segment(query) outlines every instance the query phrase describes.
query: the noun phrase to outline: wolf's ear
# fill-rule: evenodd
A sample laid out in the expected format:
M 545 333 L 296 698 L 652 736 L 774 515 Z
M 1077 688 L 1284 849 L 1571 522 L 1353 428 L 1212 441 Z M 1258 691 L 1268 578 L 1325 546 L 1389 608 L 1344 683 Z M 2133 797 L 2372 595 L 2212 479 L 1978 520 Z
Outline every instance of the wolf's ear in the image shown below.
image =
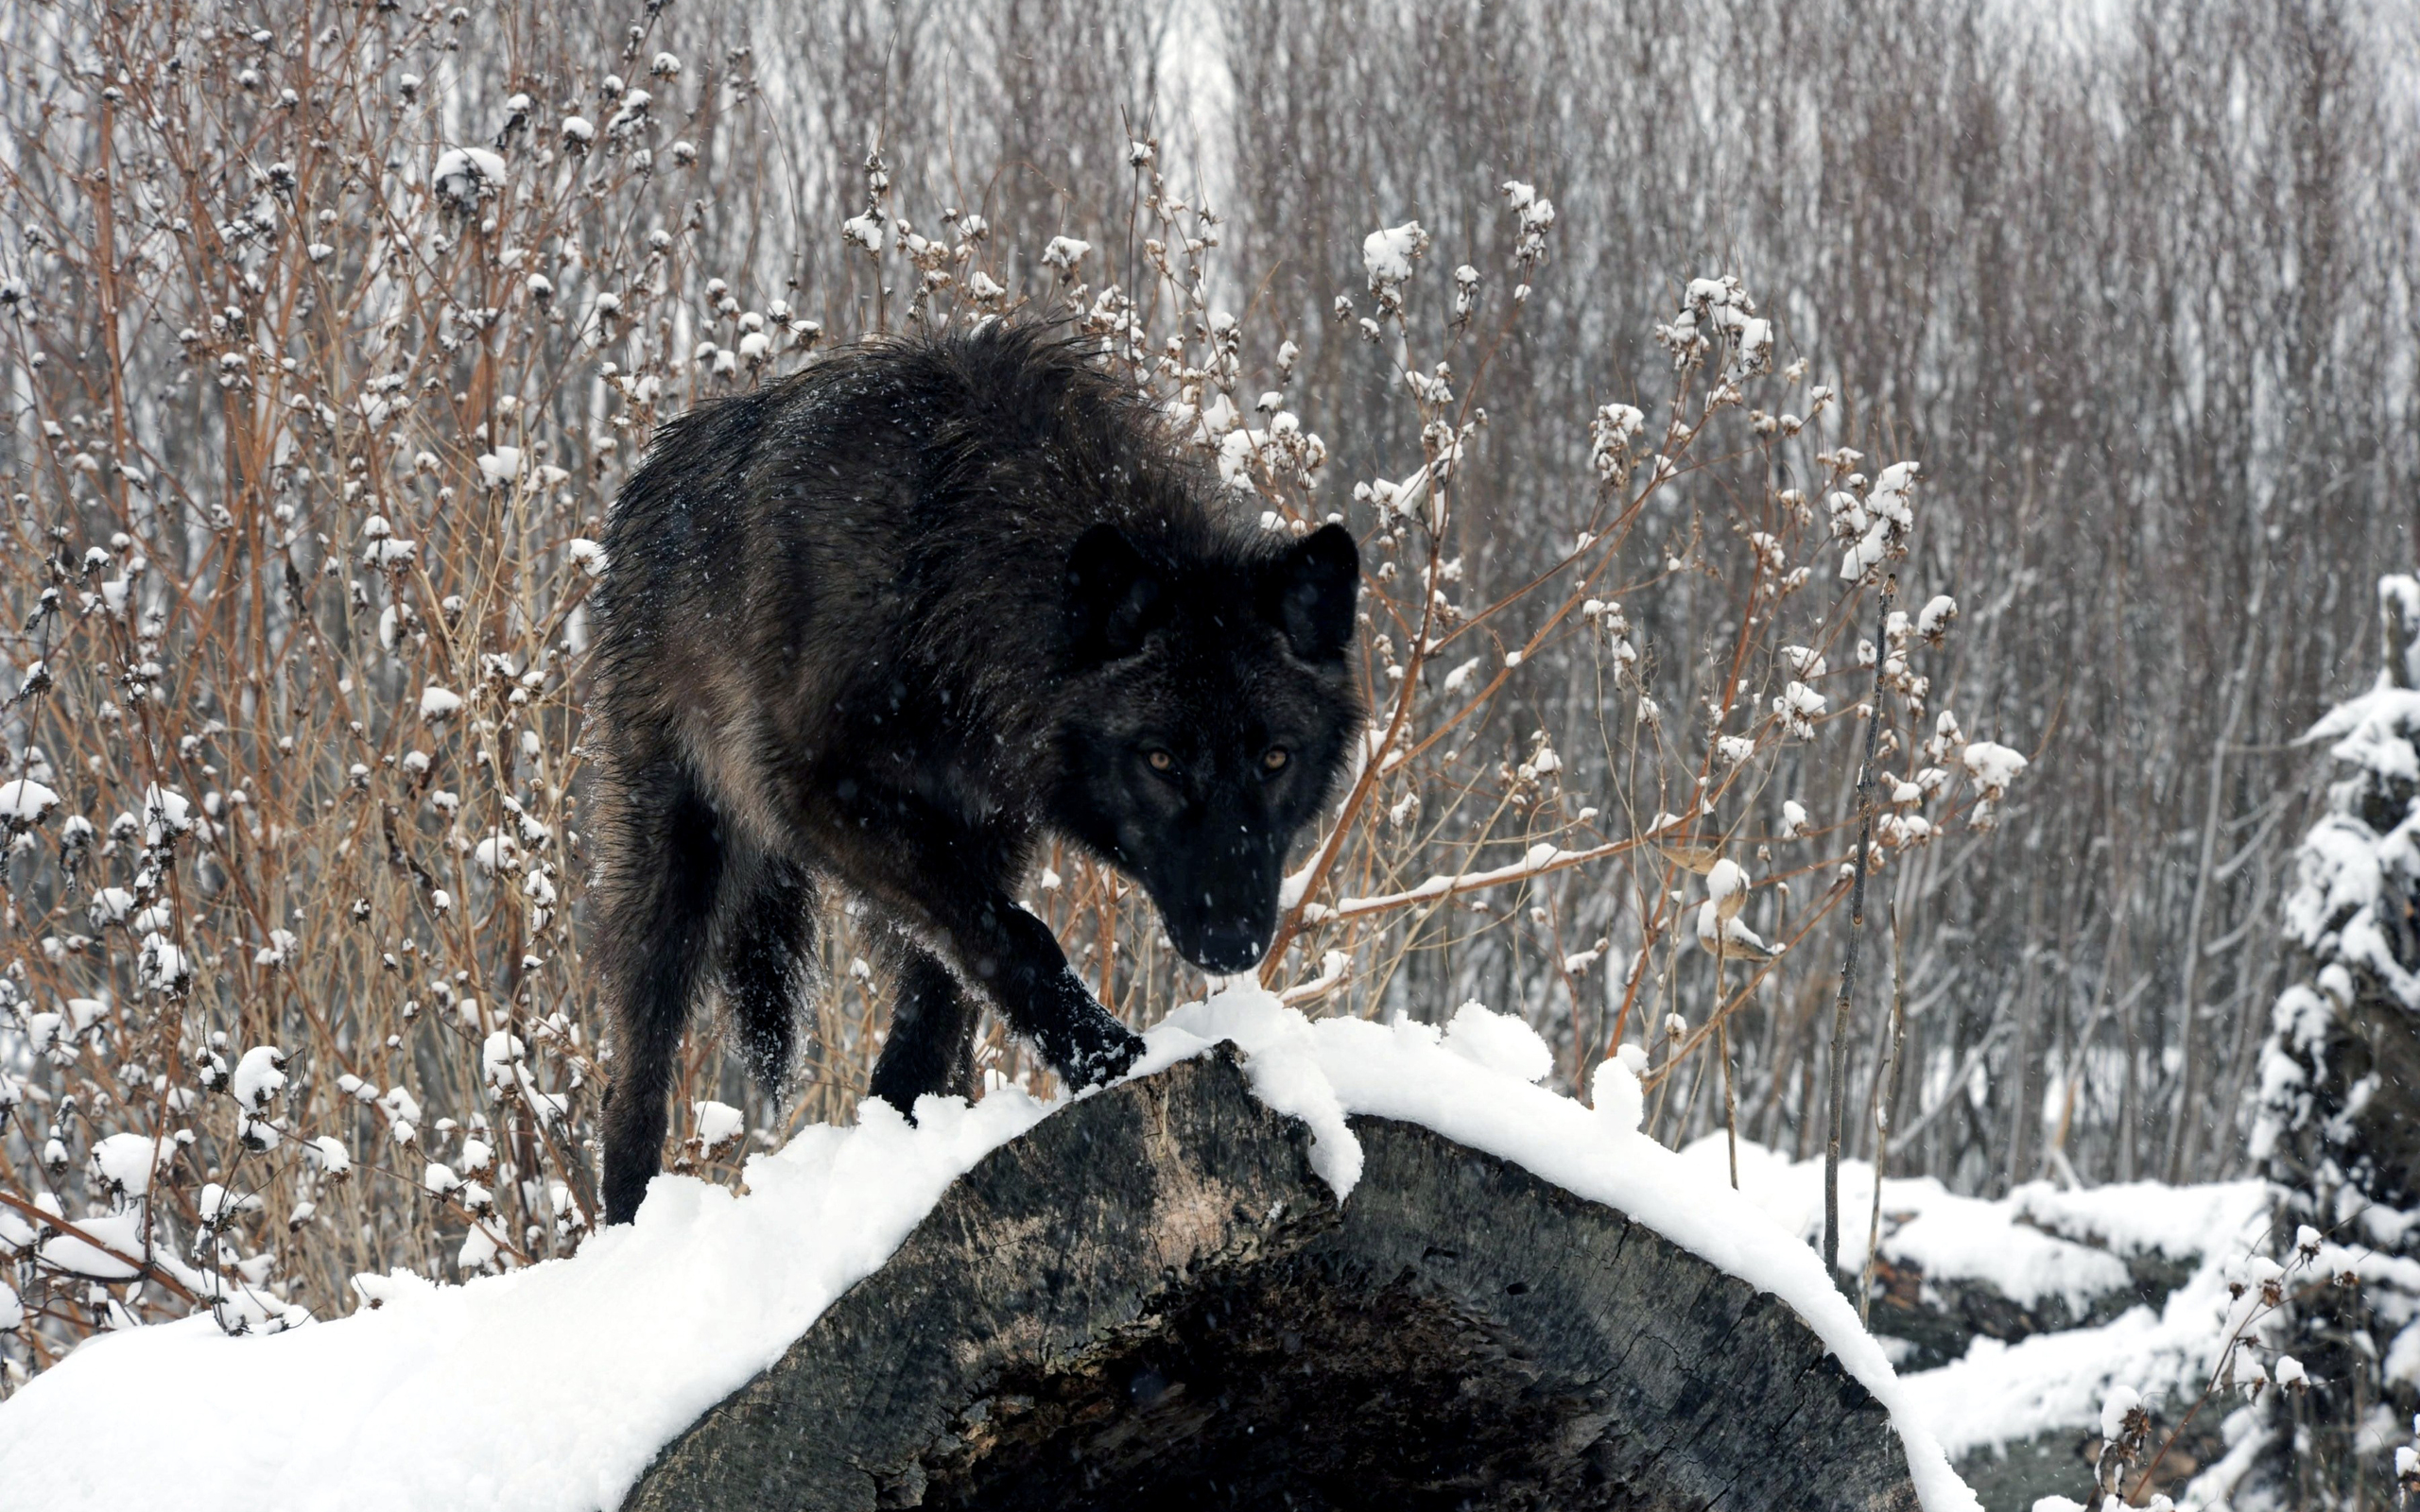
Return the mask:
M 1357 544 L 1343 525 L 1332 523 L 1300 540 L 1273 566 L 1264 595 L 1270 618 L 1283 629 L 1295 655 L 1306 661 L 1328 661 L 1341 656 L 1354 640 L 1357 600 L 1360 576 Z
M 1104 523 L 1092 527 L 1078 541 L 1069 558 L 1064 580 L 1063 622 L 1068 642 L 1080 662 L 1087 664 L 1121 659 L 1138 650 L 1161 594 L 1161 584 L 1148 562 L 1115 525 Z

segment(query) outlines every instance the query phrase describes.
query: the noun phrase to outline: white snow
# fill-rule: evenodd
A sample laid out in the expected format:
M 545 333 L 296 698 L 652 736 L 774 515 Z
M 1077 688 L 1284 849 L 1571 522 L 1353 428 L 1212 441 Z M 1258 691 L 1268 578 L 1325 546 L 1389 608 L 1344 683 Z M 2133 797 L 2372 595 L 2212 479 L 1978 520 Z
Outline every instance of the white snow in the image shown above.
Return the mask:
M 475 461 L 485 486 L 491 489 L 499 489 L 510 486 L 521 473 L 524 455 L 520 447 L 499 446 L 493 452 L 480 455 Z
M 251 1112 L 260 1113 L 282 1093 L 287 1079 L 283 1070 L 286 1058 L 281 1049 L 266 1045 L 252 1047 L 242 1056 L 233 1074 L 232 1091 L 239 1104 Z
M 157 848 L 167 838 L 187 833 L 194 828 L 189 800 L 181 794 L 153 784 L 147 787 L 143 799 L 144 826 L 146 844 Z
M 1553 1052 L 1523 1018 L 1492 1012 L 1476 1000 L 1463 1005 L 1445 1027 L 1443 1042 L 1446 1049 L 1474 1062 L 1528 1083 L 1541 1082 L 1553 1069 Z
M 2033 1335 L 2013 1344 L 1979 1336 L 1960 1360 L 1901 1380 L 1926 1426 L 1949 1453 L 1959 1456 L 2049 1433 L 2096 1424 L 2114 1386 L 2131 1390 L 2146 1400 L 2190 1401 L 2205 1384 L 2230 1332 L 2228 1271 L 2266 1244 L 2269 1190 L 2256 1179 L 2181 1188 L 2142 1181 L 2065 1192 L 2046 1182 L 2028 1183 L 1998 1202 L 1957 1195 L 1931 1178 L 1884 1178 L 1882 1257 L 1935 1277 L 1982 1280 L 2029 1309 L 2055 1297 L 2074 1310 L 2128 1283 L 2124 1256 L 2155 1254 L 2198 1262 L 2189 1280 L 2157 1310 L 2136 1304 L 2105 1324 Z M 1797 1161 L 1745 1142 L 1738 1147 L 1741 1192 L 1789 1231 L 1812 1238 L 1822 1224 L 1822 1160 Z M 1847 1160 L 1841 1168 L 1843 1269 L 1862 1268 L 1874 1190 L 1871 1165 Z M 1720 1134 L 1692 1143 L 1679 1158 L 1711 1184 L 1727 1180 L 1728 1153 Z
M 1430 238 L 1417 221 L 1371 232 L 1364 240 L 1363 256 L 1371 290 L 1376 291 L 1398 285 L 1411 277 L 1413 260 L 1425 252 Z
M 2420 871 L 2420 814 L 2408 814 L 2384 834 L 2372 830 L 2350 799 L 2340 798 L 2305 835 L 2297 856 L 2297 882 L 2284 902 L 2287 935 L 2307 950 L 2339 966 L 2366 968 L 2393 998 L 2409 1007 L 2420 1008 L 2420 976 L 2403 965 L 2378 905 Z M 2372 774 L 2364 780 L 2376 786 L 2420 782 L 2420 758 L 2412 740 L 2420 729 L 2420 692 L 2388 686 L 2381 685 L 2331 710 L 2303 738 L 2305 743 L 2328 742 L 2331 756 Z M 2330 1017 L 2326 1007 L 2299 984 L 2289 988 L 2275 1005 L 2275 1040 L 2284 1045 L 2304 1038 L 2303 1053 L 2311 1054 Z M 2255 1154 L 2264 1156 L 2275 1136 L 2273 1110 L 2255 1134 Z M 2292 1058 L 2273 1054 L 2264 1063 L 2265 1078 L 2295 1073 Z M 2268 1092 L 2288 1093 L 2287 1087 L 2264 1088 L 2264 1107 L 2281 1107 Z
M 2116 1442 L 2124 1438 L 2124 1419 L 2142 1405 L 2142 1397 L 2133 1387 L 2118 1383 L 2111 1387 L 2102 1404 L 2100 1418 L 2100 1433 L 2104 1440 Z
M 719 1102 L 708 1100 L 696 1103 L 694 1108 L 696 1136 L 706 1150 L 710 1152 L 737 1138 L 745 1130 L 745 1119 L 740 1109 Z
M 342 1142 L 334 1136 L 322 1135 L 309 1141 L 305 1148 L 315 1157 L 321 1170 L 331 1177 L 341 1176 L 350 1172 L 352 1165 L 350 1153 Z
M 104 886 L 95 890 L 87 904 L 87 917 L 96 930 L 126 919 L 133 911 L 137 900 L 131 892 L 121 887 Z
M 174 1153 L 174 1144 L 141 1134 L 118 1132 L 95 1142 L 91 1152 L 92 1162 L 106 1183 L 121 1191 L 128 1198 L 139 1198 L 147 1193 L 155 1170 Z
M 480 200 L 496 193 L 505 182 L 506 171 L 503 158 L 493 151 L 477 147 L 456 147 L 441 153 L 432 172 L 431 182 L 441 196 L 465 210 L 475 208 Z
M 41 783 L 24 778 L 0 783 L 0 818 L 15 825 L 37 824 L 59 801 L 57 793 Z
M 106 1281 L 130 1280 L 137 1274 L 135 1267 L 119 1256 L 140 1256 L 145 1248 L 141 1236 L 142 1214 L 139 1211 L 101 1215 L 90 1215 L 73 1220 L 77 1228 L 101 1246 L 63 1231 L 43 1242 L 38 1252 L 41 1263 L 54 1268 Z M 26 1483 L 13 1471 L 0 1475 L 0 1484 L 13 1487 Z M 6 1436 L 6 1425 L 0 1425 L 0 1439 Z
M 2030 764 L 2023 754 L 2006 746 L 1985 741 L 1976 741 L 1968 743 L 1960 759 L 1985 797 L 1996 801 Z
M 2036 1227 L 2021 1206 L 1958 1195 L 1931 1177 L 1884 1179 L 1882 1257 L 1934 1276 L 1979 1279 L 2028 1308 L 2056 1296 L 2079 1313 L 2092 1298 L 2125 1285 L 2129 1275 L 2121 1259 Z M 1756 1143 L 1742 1142 L 1738 1148 L 1741 1192 L 1782 1226 L 1810 1240 L 1820 1233 L 1822 1221 L 1822 1161 L 1795 1162 Z M 1873 1195 L 1871 1164 L 1849 1160 L 1841 1166 L 1841 1207 L 1844 1214 L 1841 1261 L 1844 1270 L 1862 1267 Z M 1715 1134 L 1687 1146 L 1681 1158 L 1727 1181 L 1729 1158 L 1726 1139 Z
M 1959 612 L 1956 601 L 1948 595 L 1938 595 L 1926 603 L 1915 620 L 1915 629 L 1919 635 L 1928 639 L 1936 638 L 1945 632 Z
M 772 1361 L 842 1290 L 881 1265 L 959 1174 L 1057 1109 L 1007 1085 L 976 1103 L 925 1098 L 915 1125 L 869 1099 L 855 1127 L 809 1126 L 778 1152 L 750 1158 L 746 1197 L 691 1177 L 659 1176 L 633 1224 L 596 1234 L 576 1257 L 446 1287 L 403 1273 L 355 1282 L 375 1310 L 276 1334 L 230 1339 L 206 1316 L 100 1335 L 0 1404 L 0 1478 L 14 1503 L 60 1511 L 176 1503 L 184 1512 L 268 1506 L 367 1512 L 614 1507 L 660 1446 Z M 1544 1048 L 1523 1024 L 1466 1005 L 1449 1029 L 1339 1018 L 1314 1022 L 1247 983 L 1179 1010 L 1149 1033 L 1141 1076 L 1232 1038 L 1261 1100 L 1309 1124 L 1314 1169 L 1347 1201 L 1362 1169 L 1348 1113 L 1412 1121 L 1623 1212 L 1794 1308 L 1847 1369 L 1891 1411 L 1926 1512 L 1963 1512 L 1980 1505 L 1952 1471 L 1919 1406 L 1798 1234 L 1639 1132 L 1636 1070 L 1618 1057 L 1598 1069 L 1599 1110 L 1526 1081 Z M 260 1402 L 277 1403 L 277 1433 L 256 1431 Z
M 842 227 L 844 241 L 861 248 L 869 253 L 878 254 L 881 249 L 882 228 L 883 223 L 877 215 L 868 214 L 847 218 Z
M 63 1014 L 54 1012 L 37 1012 L 26 1015 L 25 1022 L 25 1032 L 27 1048 L 32 1055 L 46 1054 L 61 1038 L 60 1032 L 65 1021 Z
M 446 689 L 434 685 L 424 687 L 420 698 L 419 713 L 424 719 L 433 721 L 444 718 L 459 711 L 463 701 L 459 696 Z
M 1761 953 L 1767 950 L 1766 942 L 1737 916 L 1746 900 L 1747 882 L 1744 871 L 1734 863 L 1718 860 L 1708 873 L 1709 898 L 1700 906 L 1696 918 L 1696 933 L 1702 946 L 1709 951 L 1743 946 L 1750 952 Z
M 1827 706 L 1827 696 L 1795 679 L 1788 682 L 1783 693 L 1772 699 L 1772 707 L 1793 739 L 1809 739 L 1812 734 L 1811 721 L 1822 714 Z

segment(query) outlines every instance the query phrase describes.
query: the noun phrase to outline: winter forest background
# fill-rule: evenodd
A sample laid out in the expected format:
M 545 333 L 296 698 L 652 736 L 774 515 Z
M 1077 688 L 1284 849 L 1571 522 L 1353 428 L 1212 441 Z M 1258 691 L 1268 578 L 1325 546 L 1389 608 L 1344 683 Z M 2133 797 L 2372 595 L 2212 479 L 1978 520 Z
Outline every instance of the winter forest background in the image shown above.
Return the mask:
M 1219 473 L 1282 529 L 1338 511 L 1372 544 L 1371 689 L 1388 729 L 1270 983 L 1321 1010 L 1443 1017 L 1467 998 L 1529 1015 L 1572 1089 L 1622 1039 L 1648 1056 L 1651 1129 L 1674 1145 L 1723 1129 L 1802 1159 L 1821 1151 L 1831 1088 L 1845 1088 L 1848 1154 L 1990 1198 L 2026 1182 L 2210 1181 L 2244 1175 L 2273 1004 L 2310 969 L 2283 925 L 2300 842 L 2336 773 L 2304 732 L 2379 675 L 2378 577 L 2409 568 L 2420 487 L 2420 133 L 2410 13 L 2347 0 L 1977 7 L 1936 0 L 1409 6 L 1355 0 L 1016 0 L 454 9 L 315 3 L 88 5 L 0 5 L 0 366 L 5 366 L 6 818 L 13 840 L 0 1033 L 0 1228 L 32 1319 L 1 1347 L 17 1380 L 93 1327 L 212 1302 L 239 1319 L 341 1310 L 354 1272 L 520 1264 L 576 1244 L 593 1208 L 583 1149 L 610 1068 L 580 964 L 579 709 L 598 521 L 656 422 L 856 335 L 1024 312 L 1067 318 L 1163 390 Z M 729 1179 L 740 1149 L 855 1102 L 879 1029 L 881 992 L 839 931 L 796 1106 L 761 1107 L 707 1037 L 691 1041 L 682 1163 Z M 1196 992 L 1111 878 L 1059 855 L 1033 897 L 1117 1008 L 1142 1020 Z M 1880 671 L 1882 798 L 1862 969 L 1831 1061 L 1862 742 Z M 81 1212 L 82 1264 L 37 1264 L 31 1226 Z M 994 1073 L 1028 1074 L 995 1030 Z

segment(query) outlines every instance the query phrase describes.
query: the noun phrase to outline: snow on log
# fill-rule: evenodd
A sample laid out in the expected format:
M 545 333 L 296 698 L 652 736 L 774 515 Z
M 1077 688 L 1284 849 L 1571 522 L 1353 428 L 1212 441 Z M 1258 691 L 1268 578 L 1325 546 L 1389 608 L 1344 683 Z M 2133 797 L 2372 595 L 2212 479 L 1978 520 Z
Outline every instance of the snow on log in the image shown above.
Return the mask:
M 685 1508 L 1064 1507 L 1094 1505 L 1374 1507 L 1776 1506 L 1899 1509 L 1918 1504 L 1886 1412 L 1790 1310 L 1621 1215 L 1409 1123 L 1356 1120 L 1365 1164 L 1351 1199 L 1340 1207 L 1310 1168 L 1307 1129 L 1258 1102 L 1229 1053 L 1190 1061 L 1084 1103 L 988 1158 L 958 1183 L 886 1266 L 838 1301 L 779 1362 L 668 1448 L 627 1504 L 635 1512 Z
M 976 1105 L 927 1098 L 914 1125 L 872 1103 L 854 1128 L 817 1126 L 748 1164 L 745 1195 L 676 1175 L 659 1177 L 633 1224 L 597 1235 L 575 1257 L 449 1287 L 402 1274 L 358 1283 L 376 1309 L 268 1336 L 224 1338 L 206 1316 L 101 1338 L 0 1403 L 0 1484 L 27 1507 L 524 1509 L 948 1506 L 1673 1507 L 1713 1504 L 1956 1512 L 1979 1505 L 1804 1241 L 1637 1130 L 1639 1087 L 1617 1060 L 1599 1068 L 1593 1109 L 1530 1082 L 1551 1059 L 1522 1022 L 1468 1005 L 1448 1027 L 1308 1019 L 1248 986 L 1171 1014 L 1128 1082 L 1051 1105 L 999 1088 Z

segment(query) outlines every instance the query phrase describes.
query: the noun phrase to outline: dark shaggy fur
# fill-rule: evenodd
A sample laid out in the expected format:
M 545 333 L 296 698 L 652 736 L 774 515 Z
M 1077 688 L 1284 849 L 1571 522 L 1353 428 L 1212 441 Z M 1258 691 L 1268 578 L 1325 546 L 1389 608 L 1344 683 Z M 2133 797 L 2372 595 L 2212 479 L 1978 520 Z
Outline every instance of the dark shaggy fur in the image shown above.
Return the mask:
M 1285 853 L 1328 796 L 1362 717 L 1347 659 L 1354 633 L 1358 553 L 1340 525 L 1293 541 L 1239 521 L 1175 446 L 1142 396 L 1045 331 L 995 324 L 979 334 L 867 344 L 668 425 L 616 505 L 602 591 L 597 751 L 603 855 L 595 930 L 618 1054 L 606 1116 L 605 1202 L 611 1221 L 631 1218 L 659 1163 L 671 1064 L 696 995 L 717 979 L 751 1070 L 772 1089 L 787 1072 L 819 885 L 844 887 L 876 922 L 897 998 L 872 1091 L 906 1111 L 923 1092 L 972 1093 L 977 991 L 1073 1083 L 1105 1080 L 1131 1065 L 1141 1042 L 1095 1002 L 1043 923 L 1013 902 L 1041 835 L 1057 833 L 1119 868 L 1147 889 L 1182 954 L 1217 973 L 1249 969 L 1270 943 Z

